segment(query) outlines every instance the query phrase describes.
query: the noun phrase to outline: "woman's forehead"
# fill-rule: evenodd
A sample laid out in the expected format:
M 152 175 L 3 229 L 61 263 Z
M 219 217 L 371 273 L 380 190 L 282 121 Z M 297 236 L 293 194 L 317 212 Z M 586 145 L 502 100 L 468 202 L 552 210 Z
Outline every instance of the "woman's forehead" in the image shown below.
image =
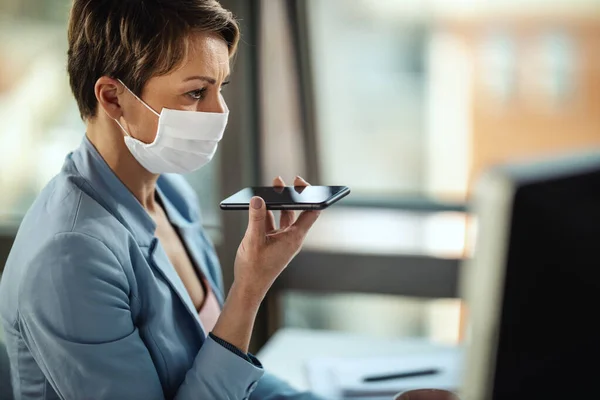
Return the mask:
M 226 42 L 218 34 L 194 33 L 189 36 L 186 41 L 186 52 L 180 68 L 177 71 L 182 74 L 198 74 L 212 77 L 217 80 L 221 80 L 229 75 L 229 49 Z

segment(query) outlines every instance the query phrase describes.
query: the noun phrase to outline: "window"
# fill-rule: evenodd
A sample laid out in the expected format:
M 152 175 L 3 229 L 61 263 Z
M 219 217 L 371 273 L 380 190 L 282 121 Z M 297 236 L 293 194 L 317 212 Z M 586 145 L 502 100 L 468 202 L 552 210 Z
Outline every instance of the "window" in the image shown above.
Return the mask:
M 465 199 L 482 171 L 498 163 L 598 146 L 597 96 L 598 90 L 598 46 L 597 1 L 546 1 L 541 9 L 537 1 L 443 1 L 298 0 L 300 54 L 310 57 L 308 63 L 300 68 L 305 85 L 305 105 L 310 120 L 308 139 L 314 142 L 319 183 L 349 185 L 354 191 L 343 206 L 325 212 L 305 243 L 312 263 L 320 257 L 332 262 L 318 263 L 321 269 L 331 269 L 345 282 L 354 278 L 344 274 L 344 265 L 336 260 L 349 261 L 348 254 L 363 263 L 365 271 L 375 270 L 392 258 L 398 270 L 414 271 L 414 256 L 457 259 L 469 254 L 475 224 L 465 212 Z M 410 298 L 371 297 L 339 295 L 316 296 L 305 293 L 286 294 L 286 324 L 330 328 L 337 315 L 373 302 L 365 316 L 377 316 L 391 325 L 384 329 L 391 333 L 401 328 L 384 313 L 398 301 L 406 305 L 400 315 L 421 315 L 412 332 L 424 332 L 425 304 Z M 343 329 L 368 329 L 358 316 Z M 406 272 L 402 284 L 414 285 L 415 277 Z M 388 287 L 389 276 L 381 274 L 381 286 Z M 308 273 L 292 275 L 309 283 Z M 445 272 L 441 263 L 431 279 Z M 355 262 L 353 272 L 367 276 Z M 457 320 L 456 307 L 448 315 Z M 448 323 L 448 328 L 454 332 L 456 324 Z M 329 310 L 321 312 L 315 304 Z
M 404 23 L 391 16 L 398 7 L 391 1 L 373 2 L 358 0 L 333 0 L 329 1 L 309 0 L 308 5 L 308 24 L 310 55 L 312 61 L 319 154 L 319 168 L 323 182 L 350 185 L 356 194 L 393 195 L 424 192 L 427 171 L 426 100 L 427 71 L 425 62 L 428 31 L 426 24 L 420 21 Z
M 280 280 L 295 290 L 283 292 L 281 322 L 290 327 L 339 330 L 382 336 L 425 336 L 448 342 L 458 341 L 460 302 L 454 299 L 436 299 L 391 295 L 375 281 L 388 282 L 391 274 L 370 278 L 370 289 L 378 293 L 349 291 L 347 287 L 359 288 L 358 278 L 349 274 L 345 264 L 349 256 L 358 259 L 352 270 L 356 275 L 376 274 L 388 266 L 404 280 L 409 281 L 414 259 L 439 257 L 444 260 L 432 267 L 451 270 L 464 252 L 467 224 L 463 201 L 467 177 L 466 142 L 468 127 L 466 106 L 452 114 L 440 105 L 457 91 L 465 99 L 464 80 L 455 79 L 444 87 L 433 90 L 431 82 L 450 70 L 454 74 L 463 72 L 460 56 L 452 45 L 438 42 L 428 20 L 414 14 L 419 2 L 405 8 L 404 2 L 355 0 L 297 1 L 299 24 L 299 56 L 308 56 L 308 63 L 300 59 L 302 82 L 298 91 L 282 71 L 290 56 L 283 60 L 294 40 L 286 47 L 279 43 L 285 33 L 277 32 L 277 2 L 263 1 L 265 33 L 263 67 L 272 71 L 264 76 L 266 124 L 262 134 L 271 141 L 300 132 L 292 100 L 282 106 L 289 94 L 304 91 L 306 105 L 314 112 L 314 143 L 318 156 L 316 161 L 309 152 L 305 158 L 310 170 L 315 170 L 318 184 L 349 185 L 353 194 L 341 203 L 323 213 L 306 240 L 304 249 L 309 255 L 291 266 L 292 271 Z M 433 44 L 454 55 L 454 63 L 442 68 L 430 68 Z M 276 151 L 265 151 L 267 171 L 275 173 L 274 162 L 282 147 L 278 146 Z M 351 282 L 323 284 L 313 283 L 323 278 Z M 461 137 L 459 141 L 446 137 L 449 132 Z M 302 170 L 306 165 L 296 161 L 296 170 Z M 328 272 L 319 277 L 315 266 Z M 304 137 L 310 150 L 310 134 Z M 295 162 L 287 157 L 285 166 Z M 277 103 L 271 96 L 281 96 Z M 280 79 L 275 86 L 274 75 Z

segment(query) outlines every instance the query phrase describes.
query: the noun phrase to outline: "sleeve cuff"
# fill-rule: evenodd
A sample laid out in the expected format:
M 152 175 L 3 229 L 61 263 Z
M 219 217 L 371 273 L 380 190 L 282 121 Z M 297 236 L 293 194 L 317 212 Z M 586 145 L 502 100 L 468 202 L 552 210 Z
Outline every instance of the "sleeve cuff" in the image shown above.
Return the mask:
M 214 335 L 209 335 L 202 345 L 195 360 L 192 373 L 188 372 L 184 387 L 180 387 L 177 398 L 188 399 L 195 398 L 244 399 L 249 399 L 264 374 L 264 370 L 259 363 L 248 362 L 244 359 L 218 342 Z M 252 361 L 252 356 L 248 356 Z M 215 397 L 215 393 L 220 395 Z
M 209 337 L 213 339 L 217 343 L 226 349 L 250 363 L 259 368 L 262 368 L 262 364 L 260 362 L 256 357 L 249 353 L 245 353 L 235 346 L 211 333 L 209 333 Z

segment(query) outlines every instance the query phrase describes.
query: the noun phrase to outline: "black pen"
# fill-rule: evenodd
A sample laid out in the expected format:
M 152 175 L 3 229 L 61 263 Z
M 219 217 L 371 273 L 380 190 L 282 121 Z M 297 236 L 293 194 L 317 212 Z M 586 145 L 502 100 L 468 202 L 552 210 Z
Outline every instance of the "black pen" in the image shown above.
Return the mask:
M 375 382 L 387 380 L 399 379 L 404 378 L 424 376 L 436 374 L 440 372 L 438 369 L 425 369 L 421 370 L 416 370 L 407 372 L 390 374 L 387 375 L 371 376 L 363 378 L 363 382 Z

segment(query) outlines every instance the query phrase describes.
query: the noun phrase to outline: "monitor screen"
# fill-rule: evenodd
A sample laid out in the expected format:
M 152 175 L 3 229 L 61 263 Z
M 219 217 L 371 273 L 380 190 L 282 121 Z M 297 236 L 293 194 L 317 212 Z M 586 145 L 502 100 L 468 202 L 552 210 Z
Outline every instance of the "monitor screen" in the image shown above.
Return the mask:
M 549 399 L 555 398 L 566 399 L 600 398 L 600 388 L 596 389 L 597 364 L 600 354 L 600 342 L 596 328 L 600 298 L 600 153 L 586 153 L 553 160 L 504 167 L 493 170 L 482 181 L 475 196 L 474 209 L 480 221 L 474 258 L 466 263 L 463 284 L 464 293 L 470 312 L 468 327 L 467 359 L 464 392 L 468 400 Z

